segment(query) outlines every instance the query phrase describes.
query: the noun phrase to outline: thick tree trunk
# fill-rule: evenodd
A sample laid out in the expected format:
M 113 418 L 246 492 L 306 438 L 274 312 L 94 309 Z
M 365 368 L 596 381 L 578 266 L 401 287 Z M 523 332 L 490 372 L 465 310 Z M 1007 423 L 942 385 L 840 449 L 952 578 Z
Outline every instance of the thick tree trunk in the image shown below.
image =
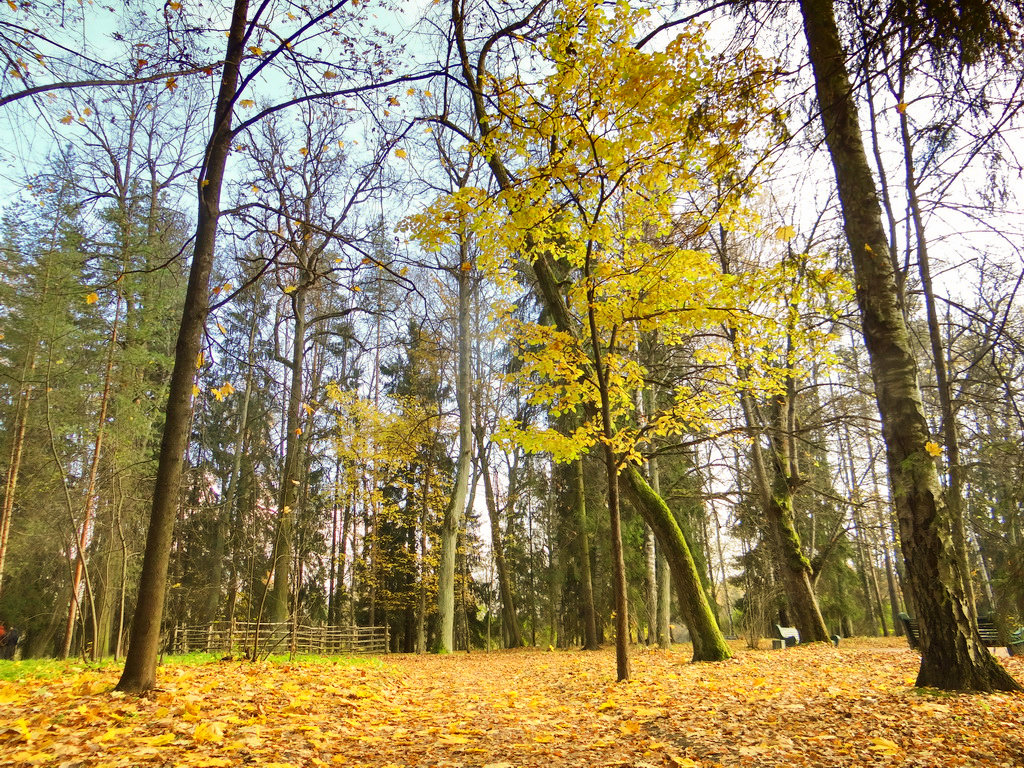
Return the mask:
M 204 172 L 200 174 L 198 217 L 194 251 L 176 348 L 146 544 L 128 654 L 117 690 L 128 692 L 144 692 L 154 686 L 168 567 L 181 473 L 188 436 L 194 376 L 209 304 L 209 283 L 213 262 L 221 189 L 227 157 L 231 144 L 231 112 L 237 86 L 248 12 L 248 0 L 235 0 L 211 138 L 208 146 Z
M 953 547 L 948 510 L 944 504 L 935 464 L 925 445 L 931 441 L 918 383 L 916 364 L 900 303 L 874 182 L 864 150 L 853 93 L 838 32 L 832 0 L 801 0 L 800 4 L 826 139 L 837 181 L 847 240 L 854 264 L 858 302 L 883 429 L 889 473 L 907 574 L 920 620 L 922 660 L 916 684 L 951 690 L 1022 690 L 1020 686 L 990 654 L 978 635 Z
M 715 618 L 700 580 L 700 576 L 682 531 L 664 501 L 643 478 L 635 467 L 629 466 L 623 472 L 625 494 L 645 521 L 654 531 L 668 559 L 680 606 L 682 617 L 689 629 L 694 650 L 693 661 L 718 661 L 730 658 L 731 654 Z

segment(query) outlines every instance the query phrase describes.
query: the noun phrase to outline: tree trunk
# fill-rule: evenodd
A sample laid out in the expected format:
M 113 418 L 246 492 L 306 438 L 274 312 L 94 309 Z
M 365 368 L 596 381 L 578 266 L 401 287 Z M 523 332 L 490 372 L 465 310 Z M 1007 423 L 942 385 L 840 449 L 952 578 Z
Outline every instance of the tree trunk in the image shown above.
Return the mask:
M 644 520 L 654 531 L 668 559 L 680 606 L 682 617 L 689 629 L 694 650 L 693 661 L 718 661 L 730 658 L 731 654 L 715 618 L 700 580 L 698 571 L 683 533 L 665 502 L 642 477 L 635 467 L 629 466 L 623 472 L 625 493 Z
M 1020 686 L 992 656 L 981 641 L 968 602 L 951 539 L 948 510 L 944 504 L 934 461 L 926 447 L 931 440 L 918 384 L 916 364 L 898 296 L 896 281 L 883 228 L 876 189 L 864 150 L 855 101 L 838 32 L 832 0 L 801 0 L 800 4 L 826 139 L 837 182 L 845 230 L 854 265 L 861 319 L 883 429 L 889 473 L 907 574 L 920 620 L 922 660 L 916 684 L 950 690 L 1022 690 Z
M 75 622 L 79 608 L 81 585 L 85 563 L 85 549 L 88 543 L 96 511 L 96 486 L 107 416 L 114 360 L 114 352 L 118 345 L 118 335 L 121 305 L 120 292 L 116 298 L 115 313 L 107 353 L 99 412 L 97 418 L 97 430 L 95 435 L 86 491 L 84 517 L 78 543 L 79 556 L 76 560 L 72 583 L 71 598 L 60 657 L 67 660 L 70 650 Z M 99 637 L 93 637 L 94 654 L 98 653 Z
M 273 583 L 267 594 L 268 621 L 275 624 L 287 621 L 289 613 L 289 601 L 293 552 L 293 534 L 294 520 L 299 499 L 302 447 L 300 420 L 305 354 L 306 319 L 305 312 L 309 276 L 305 274 L 300 279 L 300 284 L 292 294 L 295 319 L 292 343 L 293 347 L 289 368 L 291 376 L 286 416 L 285 455 L 282 474 L 280 479 L 278 519 L 274 537 L 271 565 L 273 572 Z
M 504 554 L 504 547 L 498 509 L 488 463 L 489 458 L 482 426 L 478 425 L 476 429 L 476 444 L 480 471 L 484 485 L 485 500 L 490 524 L 492 548 L 498 577 L 502 617 L 503 634 L 508 648 L 517 648 L 523 645 L 522 634 L 518 618 L 516 603 Z
M 9 431 L 11 435 L 11 445 L 5 479 L 5 487 L 0 518 L 0 590 L 2 590 L 6 556 L 18 478 L 23 452 L 31 392 L 31 387 L 27 382 L 28 374 L 35 368 L 35 349 L 37 341 L 33 340 L 23 365 L 13 425 Z
M 454 652 L 455 586 L 455 568 L 458 537 L 467 500 L 472 446 L 472 414 L 470 406 L 471 371 L 471 298 L 469 248 L 464 233 L 460 233 L 459 246 L 460 265 L 457 271 L 458 287 L 458 359 L 456 383 L 456 397 L 459 416 L 459 448 L 455 482 L 451 497 L 444 513 L 441 537 L 441 554 L 438 578 L 438 603 L 440 631 L 438 653 Z
M 193 382 L 209 305 L 209 283 L 213 262 L 221 189 L 227 157 L 231 144 L 231 116 L 244 46 L 249 0 L 235 0 L 211 138 L 207 150 L 204 172 L 200 173 L 198 217 L 194 251 L 176 347 L 146 544 L 128 652 L 117 690 L 141 693 L 154 686 L 168 567 L 182 465 L 187 444 Z

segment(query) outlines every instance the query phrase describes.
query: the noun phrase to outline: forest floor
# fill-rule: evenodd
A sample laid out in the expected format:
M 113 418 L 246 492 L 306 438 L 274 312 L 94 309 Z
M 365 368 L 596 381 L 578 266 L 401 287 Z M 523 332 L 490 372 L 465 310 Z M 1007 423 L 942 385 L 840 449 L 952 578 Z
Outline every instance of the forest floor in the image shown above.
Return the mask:
M 595 653 L 527 650 L 433 656 L 392 656 L 375 659 L 256 663 L 233 661 L 169 662 L 159 670 L 158 689 L 144 699 L 113 692 L 120 668 L 68 664 L 46 677 L 25 662 L 1 662 L 0 678 L 0 765 L 87 766 L 258 766 L 269 768 L 328 766 L 504 768 L 577 766 L 681 768 L 807 766 L 1024 766 L 1024 695 L 953 695 L 912 688 L 919 660 L 901 638 L 843 641 L 839 649 L 818 644 L 777 651 L 752 651 L 735 642 L 733 660 L 716 664 L 690 664 L 687 644 L 665 651 L 634 649 L 631 682 L 616 684 L 613 649 Z M 1024 680 L 1024 657 L 1003 660 L 1018 680 Z

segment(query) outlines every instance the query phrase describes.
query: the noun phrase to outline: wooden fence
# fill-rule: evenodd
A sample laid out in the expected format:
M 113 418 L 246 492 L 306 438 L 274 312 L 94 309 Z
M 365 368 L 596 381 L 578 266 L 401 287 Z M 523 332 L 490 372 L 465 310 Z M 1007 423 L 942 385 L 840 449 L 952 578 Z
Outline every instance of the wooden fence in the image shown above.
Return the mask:
M 343 654 L 385 654 L 389 648 L 389 633 L 387 627 L 315 627 L 285 623 L 278 624 L 250 622 L 219 622 L 206 626 L 179 626 L 174 628 L 168 652 L 172 654 L 198 652 L 244 654 L 288 653 L 293 650 L 297 653 L 326 655 Z

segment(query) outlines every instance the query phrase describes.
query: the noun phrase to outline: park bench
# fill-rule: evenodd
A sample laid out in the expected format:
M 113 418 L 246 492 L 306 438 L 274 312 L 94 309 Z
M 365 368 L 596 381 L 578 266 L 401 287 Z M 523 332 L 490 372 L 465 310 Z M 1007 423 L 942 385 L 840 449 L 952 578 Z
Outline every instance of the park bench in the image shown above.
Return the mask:
M 799 631 L 794 627 L 784 627 L 775 623 L 774 628 L 776 637 L 773 640 L 773 649 L 776 650 L 800 644 L 800 638 Z M 834 646 L 838 647 L 840 639 L 839 635 L 831 635 L 830 638 Z
M 774 630 L 776 635 L 773 639 L 773 649 L 779 649 L 794 646 L 800 643 L 800 638 L 799 631 L 794 627 L 784 627 L 778 624 L 774 624 Z
M 987 647 L 1003 647 L 998 629 L 991 618 L 979 617 L 978 622 L 979 633 L 982 640 Z M 918 620 L 901 611 L 897 616 L 903 625 L 911 648 L 919 648 L 919 624 Z M 1011 656 L 1021 654 L 1024 650 L 1024 628 L 1019 628 L 1011 633 L 1005 646 Z

